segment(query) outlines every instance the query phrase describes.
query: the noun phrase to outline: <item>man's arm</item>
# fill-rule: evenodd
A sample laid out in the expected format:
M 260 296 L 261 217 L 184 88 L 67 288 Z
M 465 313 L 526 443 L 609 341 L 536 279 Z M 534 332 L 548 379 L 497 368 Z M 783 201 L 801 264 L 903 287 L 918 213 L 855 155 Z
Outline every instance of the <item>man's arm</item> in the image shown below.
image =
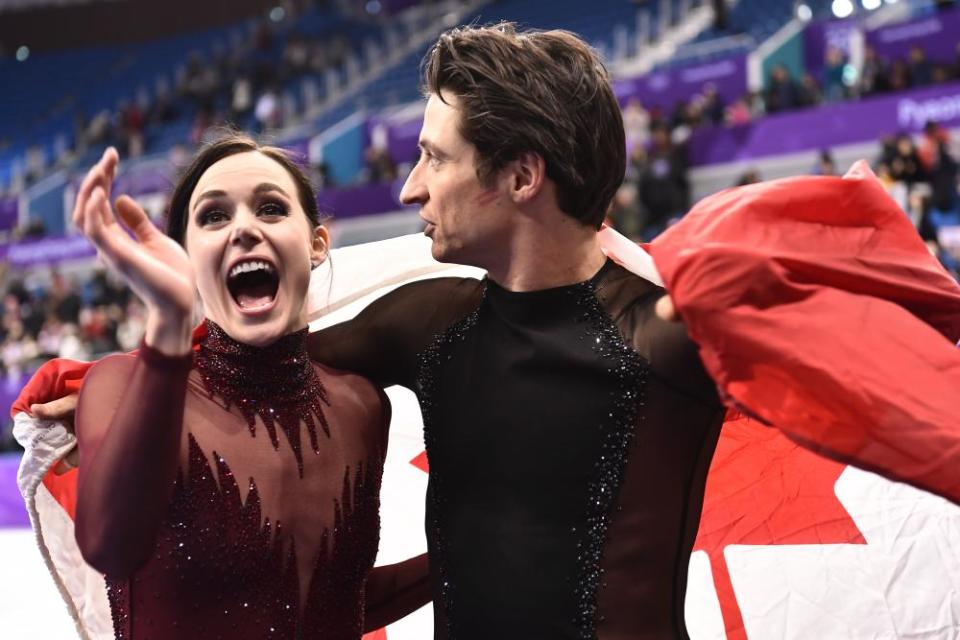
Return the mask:
M 419 353 L 441 332 L 475 308 L 479 303 L 482 290 L 482 282 L 469 278 L 435 278 L 403 285 L 372 303 L 353 319 L 313 333 L 308 337 L 307 348 L 311 358 L 329 366 L 358 373 L 385 387 L 397 384 L 413 389 L 416 372 L 416 360 Z
M 365 632 L 372 631 L 386 626 L 410 614 L 431 601 L 432 597 L 429 575 L 429 564 L 427 554 L 423 554 L 396 564 L 375 567 L 368 576 L 365 589 Z

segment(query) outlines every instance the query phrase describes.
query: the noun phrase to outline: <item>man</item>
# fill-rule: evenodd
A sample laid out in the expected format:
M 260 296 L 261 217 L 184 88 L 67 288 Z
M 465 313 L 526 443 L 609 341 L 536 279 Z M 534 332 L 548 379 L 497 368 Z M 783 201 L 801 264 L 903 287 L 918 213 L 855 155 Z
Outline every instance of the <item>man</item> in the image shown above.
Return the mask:
M 486 280 L 440 278 L 407 285 L 375 302 L 354 320 L 313 335 L 310 354 L 321 361 L 363 372 L 385 385 L 401 384 L 417 391 L 423 412 L 430 472 L 426 526 L 435 599 L 437 638 L 628 638 L 685 636 L 683 603 L 688 562 L 698 522 L 706 474 L 725 411 L 682 326 L 658 318 L 654 306 L 664 291 L 607 260 L 596 239 L 607 207 L 625 175 L 625 141 L 621 115 L 606 72 L 593 50 L 568 32 L 516 33 L 510 24 L 493 27 L 456 29 L 441 36 L 425 61 L 425 84 L 429 95 L 420 139 L 421 155 L 400 196 L 406 204 L 419 204 L 436 260 L 483 267 L 489 274 Z

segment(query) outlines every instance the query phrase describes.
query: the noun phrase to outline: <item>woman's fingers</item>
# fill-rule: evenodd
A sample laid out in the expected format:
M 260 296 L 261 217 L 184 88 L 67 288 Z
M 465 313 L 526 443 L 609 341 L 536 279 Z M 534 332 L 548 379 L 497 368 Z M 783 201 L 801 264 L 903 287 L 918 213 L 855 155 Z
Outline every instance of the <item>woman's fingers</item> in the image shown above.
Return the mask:
M 95 245 L 109 261 L 116 262 L 125 243 L 131 242 L 128 236 L 117 224 L 110 207 L 104 189 L 98 185 L 92 190 L 83 214 L 83 232 Z
M 88 201 L 94 189 L 98 186 L 103 188 L 108 200 L 113 179 L 115 175 L 119 160 L 118 152 L 110 146 L 104 153 L 100 160 L 87 173 L 78 191 L 75 204 L 73 218 L 75 225 L 82 228 L 82 218 L 87 208 Z
M 119 161 L 119 155 L 117 151 L 114 147 L 108 147 L 104 153 L 102 160 L 104 164 L 104 187 L 108 202 L 111 196 L 113 183 L 115 179 Z
M 126 195 L 122 195 L 117 198 L 116 205 L 116 210 L 123 223 L 132 231 L 138 242 L 144 242 L 160 231 L 154 225 L 145 212 L 132 198 Z

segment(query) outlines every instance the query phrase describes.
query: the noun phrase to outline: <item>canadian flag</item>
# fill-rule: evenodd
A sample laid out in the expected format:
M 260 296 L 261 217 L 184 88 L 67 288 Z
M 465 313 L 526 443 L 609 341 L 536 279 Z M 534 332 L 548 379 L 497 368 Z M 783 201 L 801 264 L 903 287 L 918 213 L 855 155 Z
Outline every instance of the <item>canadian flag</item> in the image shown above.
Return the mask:
M 700 527 L 689 569 L 685 619 L 692 638 L 960 638 L 960 443 L 960 288 L 932 259 L 906 219 L 863 164 L 844 178 L 801 178 L 756 185 L 708 198 L 645 251 L 604 230 L 600 237 L 610 256 L 655 283 L 663 280 L 731 410 L 711 466 Z M 73 446 L 72 437 L 61 425 L 39 423 L 28 414 L 29 402 L 57 397 L 78 386 L 87 365 L 54 360 L 39 371 L 14 407 L 17 434 L 27 451 L 18 477 L 44 557 L 83 638 L 112 638 L 102 579 L 78 557 L 72 531 L 76 471 L 57 475 L 56 464 Z M 314 329 L 348 318 L 390 289 L 412 279 L 442 275 L 477 275 L 476 270 L 431 263 L 424 238 L 406 238 L 337 251 L 337 279 L 318 272 L 310 297 Z M 423 496 L 427 476 L 419 411 L 411 393 L 391 388 L 394 416 L 383 484 L 381 564 L 423 553 Z M 432 618 L 428 607 L 370 637 L 418 640 L 431 636 Z

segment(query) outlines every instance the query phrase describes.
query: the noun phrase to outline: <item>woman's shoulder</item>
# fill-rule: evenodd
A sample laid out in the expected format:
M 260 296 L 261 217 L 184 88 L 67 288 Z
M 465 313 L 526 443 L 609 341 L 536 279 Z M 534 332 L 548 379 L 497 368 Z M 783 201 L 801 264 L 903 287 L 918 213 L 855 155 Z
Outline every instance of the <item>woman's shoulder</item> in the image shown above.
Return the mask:
M 96 361 L 91 367 L 84 377 L 84 386 L 95 381 L 102 381 L 114 379 L 120 380 L 128 378 L 136 364 L 137 358 L 135 351 L 134 353 L 119 353 L 106 356 Z

